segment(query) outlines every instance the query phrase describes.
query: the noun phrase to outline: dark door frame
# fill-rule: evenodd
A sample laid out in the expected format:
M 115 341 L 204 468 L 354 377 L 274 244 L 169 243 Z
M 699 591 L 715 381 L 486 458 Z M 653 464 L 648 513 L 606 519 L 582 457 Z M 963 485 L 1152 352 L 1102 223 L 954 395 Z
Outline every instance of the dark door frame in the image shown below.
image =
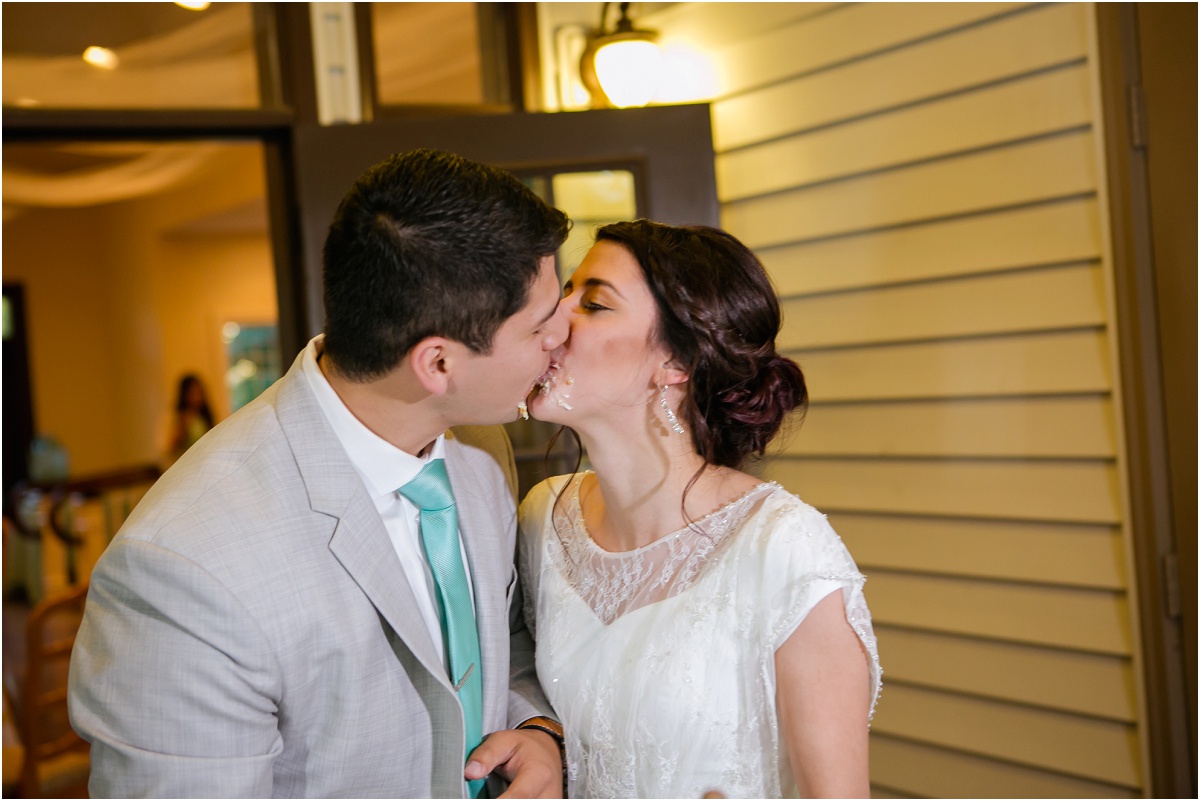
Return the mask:
M 1196 502 L 1195 365 L 1196 175 L 1196 7 L 1187 3 L 1173 9 L 1147 7 L 1161 4 L 1097 4 L 1097 28 L 1115 291 L 1117 345 L 1119 353 L 1133 546 L 1150 757 L 1148 794 L 1155 797 L 1196 797 Z M 1191 326 L 1164 327 L 1163 291 L 1190 294 Z M 1175 14 L 1178 20 L 1155 20 L 1156 40 L 1146 41 L 1144 13 Z M 1190 202 L 1190 222 L 1179 225 L 1171 206 Z M 1181 150 L 1167 133 L 1155 125 L 1185 126 L 1190 114 L 1190 130 L 1169 131 L 1182 139 Z M 1182 382 L 1171 382 L 1171 371 L 1185 371 Z M 1179 337 L 1192 337 L 1189 348 L 1180 346 Z M 1190 398 L 1177 387 L 1190 385 Z
M 295 223 L 300 233 L 304 274 L 299 283 L 307 289 L 305 316 L 309 322 L 308 338 L 318 333 L 323 315 L 321 289 L 321 255 L 325 234 L 338 203 L 354 180 L 368 167 L 391 154 L 418 147 L 440 148 L 517 173 L 545 173 L 622 168 L 635 173 L 638 213 L 667 223 L 719 224 L 709 105 L 696 104 L 650 108 L 559 113 L 527 113 L 377 120 L 372 125 L 346 126 L 297 125 L 295 132 L 294 173 L 298 184 L 292 197 L 299 208 Z
M 36 429 L 33 411 L 31 378 L 29 368 L 27 330 L 25 318 L 24 286 L 18 283 L 3 283 L 3 297 L 9 305 L 11 333 L 5 336 L 3 344 L 3 369 L 4 375 L 3 412 L 3 514 L 8 517 L 13 515 L 10 492 L 15 485 L 29 478 L 28 456 Z

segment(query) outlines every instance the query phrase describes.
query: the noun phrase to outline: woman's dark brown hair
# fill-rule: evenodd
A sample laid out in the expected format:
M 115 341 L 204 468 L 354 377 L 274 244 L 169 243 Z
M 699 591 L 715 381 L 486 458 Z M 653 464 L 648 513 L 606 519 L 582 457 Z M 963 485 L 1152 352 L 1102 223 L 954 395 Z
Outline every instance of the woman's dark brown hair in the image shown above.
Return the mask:
M 657 337 L 691 378 L 684 385 L 686 400 L 676 412 L 688 422 L 696 449 L 708 464 L 737 468 L 752 454 L 762 455 L 790 412 L 807 410 L 807 390 L 802 371 L 794 361 L 777 353 L 775 342 L 781 323 L 780 305 L 769 278 L 757 257 L 731 234 L 706 226 L 678 227 L 642 220 L 603 225 L 597 232 L 597 241 L 610 241 L 625 247 L 641 266 L 659 311 Z

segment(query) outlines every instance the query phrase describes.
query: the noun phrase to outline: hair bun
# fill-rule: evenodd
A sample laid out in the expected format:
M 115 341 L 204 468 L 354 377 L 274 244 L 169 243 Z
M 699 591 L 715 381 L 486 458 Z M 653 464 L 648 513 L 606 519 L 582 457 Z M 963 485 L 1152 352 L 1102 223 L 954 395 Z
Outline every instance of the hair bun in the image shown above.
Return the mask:
M 719 393 L 718 400 L 731 420 L 752 425 L 766 424 L 773 419 L 781 420 L 785 415 L 804 403 L 807 397 L 806 386 L 802 372 L 797 364 L 789 358 L 772 353 L 755 372 L 752 377 Z

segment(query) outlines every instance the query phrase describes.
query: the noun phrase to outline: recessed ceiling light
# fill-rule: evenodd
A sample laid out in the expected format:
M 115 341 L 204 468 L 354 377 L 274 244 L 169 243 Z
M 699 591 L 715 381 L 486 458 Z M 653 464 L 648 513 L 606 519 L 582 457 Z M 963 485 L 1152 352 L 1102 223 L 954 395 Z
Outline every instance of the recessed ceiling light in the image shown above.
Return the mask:
M 179 6 L 186 9 L 196 11 L 202 11 L 207 9 L 212 4 L 209 2 L 202 2 L 194 0 L 188 0 L 182 1 L 176 0 L 175 5 Z
M 119 60 L 115 52 L 107 48 L 96 46 L 89 46 L 83 53 L 83 60 L 89 64 L 98 68 L 110 70 L 115 69 L 118 65 Z

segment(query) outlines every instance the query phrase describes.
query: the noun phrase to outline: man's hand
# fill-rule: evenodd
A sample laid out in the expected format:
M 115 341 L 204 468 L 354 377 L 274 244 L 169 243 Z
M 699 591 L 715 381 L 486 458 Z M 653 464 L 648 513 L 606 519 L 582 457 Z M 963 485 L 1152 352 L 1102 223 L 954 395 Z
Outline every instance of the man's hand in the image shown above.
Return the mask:
M 465 777 L 469 780 L 480 779 L 493 772 L 509 782 L 509 787 L 499 798 L 563 798 L 563 775 L 560 749 L 554 738 L 547 733 L 534 729 L 500 730 L 491 734 L 471 753 L 465 769 Z

